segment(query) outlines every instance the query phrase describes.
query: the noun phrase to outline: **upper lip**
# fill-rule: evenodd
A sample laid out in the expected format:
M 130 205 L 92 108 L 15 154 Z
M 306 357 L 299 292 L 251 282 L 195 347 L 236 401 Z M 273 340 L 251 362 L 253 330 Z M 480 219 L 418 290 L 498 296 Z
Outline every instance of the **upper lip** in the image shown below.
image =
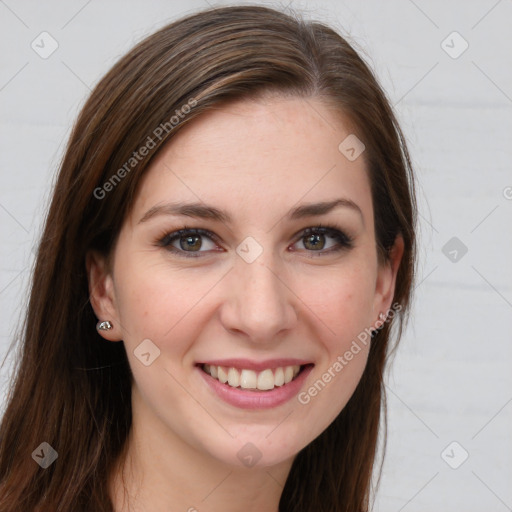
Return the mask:
M 266 369 L 274 369 L 279 367 L 294 366 L 300 366 L 308 364 L 312 364 L 312 362 L 307 360 L 292 358 L 288 358 L 270 359 L 262 361 L 257 361 L 240 358 L 232 358 L 230 359 L 225 359 L 207 360 L 197 363 L 199 365 L 207 364 L 211 366 L 231 367 L 239 369 L 247 369 L 257 371 L 262 371 Z

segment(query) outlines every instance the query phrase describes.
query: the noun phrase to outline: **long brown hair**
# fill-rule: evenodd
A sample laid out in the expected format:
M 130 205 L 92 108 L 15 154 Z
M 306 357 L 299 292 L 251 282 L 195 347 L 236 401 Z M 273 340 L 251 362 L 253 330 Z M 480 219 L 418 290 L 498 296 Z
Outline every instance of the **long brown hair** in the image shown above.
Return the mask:
M 398 342 L 408 318 L 416 260 L 416 207 L 413 175 L 405 141 L 390 105 L 372 72 L 346 40 L 330 27 L 265 7 L 245 5 L 207 9 L 171 23 L 138 44 L 112 68 L 94 89 L 79 115 L 64 154 L 36 258 L 27 313 L 21 334 L 20 352 L 0 429 L 0 509 L 4 512 L 50 511 L 55 512 L 113 512 L 107 484 L 116 460 L 121 456 L 131 425 L 131 373 L 123 343 L 106 343 L 95 330 L 97 320 L 90 305 L 85 262 L 86 252 L 93 248 L 109 256 L 142 177 L 160 147 L 192 119 L 229 101 L 270 93 L 321 99 L 350 118 L 367 147 L 364 153 L 372 189 L 377 249 L 382 262 L 399 232 L 404 239 L 404 252 L 397 276 L 394 300 L 402 310 L 379 331 L 371 347 L 365 372 L 348 404 L 328 428 L 296 456 L 282 494 L 279 509 L 283 512 L 362 512 L 369 509 L 382 406 L 385 402 L 383 374 L 391 347 L 387 343 L 392 336 Z M 32 453 L 45 441 L 59 454 L 55 462 L 44 470 L 33 460 Z M 143 157 L 140 148 L 148 148 Z

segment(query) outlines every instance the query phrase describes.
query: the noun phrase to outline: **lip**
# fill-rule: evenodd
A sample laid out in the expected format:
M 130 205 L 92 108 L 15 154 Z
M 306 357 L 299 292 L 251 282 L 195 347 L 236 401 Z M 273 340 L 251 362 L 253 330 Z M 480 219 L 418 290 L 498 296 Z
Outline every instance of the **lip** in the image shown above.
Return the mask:
M 311 361 L 298 359 L 289 358 L 271 359 L 260 362 L 241 358 L 234 358 L 230 359 L 207 360 L 196 363 L 201 367 L 203 364 L 207 364 L 211 366 L 221 366 L 229 368 L 232 367 L 240 370 L 243 369 L 247 369 L 257 371 L 262 371 L 266 369 L 275 369 L 279 367 L 292 366 L 302 366 L 313 363 Z
M 247 364 L 246 360 L 237 360 L 237 365 L 226 365 L 226 361 L 236 361 L 234 360 L 223 360 L 221 365 L 217 361 L 202 363 L 196 366 L 196 369 L 209 387 L 214 393 L 224 401 L 233 406 L 243 409 L 251 409 L 253 410 L 274 408 L 287 402 L 297 395 L 303 385 L 305 380 L 315 365 L 311 363 L 301 363 L 306 365 L 293 381 L 268 391 L 255 391 L 238 389 L 222 383 L 201 369 L 202 364 L 211 364 L 221 366 L 231 366 L 236 368 L 257 369 L 263 369 L 272 368 L 275 366 L 264 366 L 270 362 L 254 363 L 252 367 L 244 366 L 237 366 L 242 361 Z M 286 366 L 300 363 L 288 363 L 293 359 L 273 360 L 272 365 L 277 361 L 286 361 Z M 276 367 L 281 366 L 278 363 Z

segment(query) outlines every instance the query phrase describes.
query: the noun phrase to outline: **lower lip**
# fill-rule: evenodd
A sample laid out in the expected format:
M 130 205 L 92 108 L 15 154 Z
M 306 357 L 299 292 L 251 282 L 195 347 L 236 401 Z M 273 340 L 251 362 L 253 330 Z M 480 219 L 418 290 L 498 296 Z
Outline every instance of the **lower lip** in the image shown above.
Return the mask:
M 211 389 L 223 400 L 233 406 L 244 409 L 267 409 L 275 407 L 285 403 L 297 395 L 303 384 L 313 367 L 313 365 L 304 368 L 296 378 L 290 382 L 272 390 L 264 391 L 254 391 L 235 388 L 222 383 L 208 374 L 199 367 L 197 369 Z

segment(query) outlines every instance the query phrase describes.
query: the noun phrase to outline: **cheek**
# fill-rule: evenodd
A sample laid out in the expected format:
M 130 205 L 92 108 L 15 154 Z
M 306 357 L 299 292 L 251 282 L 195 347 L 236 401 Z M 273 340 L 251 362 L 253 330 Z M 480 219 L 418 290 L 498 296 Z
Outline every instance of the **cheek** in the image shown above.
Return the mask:
M 334 350 L 338 352 L 343 349 L 346 344 L 350 345 L 350 340 L 371 326 L 373 321 L 373 304 L 375 288 L 371 270 L 367 268 L 354 268 L 346 272 L 340 272 L 317 286 L 309 287 L 307 304 L 318 317 L 318 323 L 324 324 L 327 335 L 325 341 L 330 351 Z M 301 293 L 306 293 L 305 288 Z
M 126 260 L 118 267 L 116 292 L 118 311 L 126 342 L 132 347 L 147 338 L 152 340 L 162 349 L 178 352 L 182 347 L 176 340 L 183 339 L 194 339 L 195 330 L 200 330 L 201 322 L 201 314 L 205 315 L 205 306 L 208 294 L 219 280 L 219 276 L 213 273 L 194 273 L 193 268 L 177 272 L 162 264 L 146 265 Z
M 370 330 L 373 319 L 372 307 L 374 292 L 373 276 L 369 268 L 361 268 L 353 266 L 351 272 L 341 273 L 331 279 L 328 286 L 311 288 L 307 304 L 318 316 L 316 323 L 323 333 L 321 340 L 325 352 L 316 374 L 316 380 L 310 382 L 299 398 L 301 404 L 323 410 L 322 414 L 315 415 L 313 429 L 324 429 L 342 410 L 352 395 L 365 369 L 371 341 Z

